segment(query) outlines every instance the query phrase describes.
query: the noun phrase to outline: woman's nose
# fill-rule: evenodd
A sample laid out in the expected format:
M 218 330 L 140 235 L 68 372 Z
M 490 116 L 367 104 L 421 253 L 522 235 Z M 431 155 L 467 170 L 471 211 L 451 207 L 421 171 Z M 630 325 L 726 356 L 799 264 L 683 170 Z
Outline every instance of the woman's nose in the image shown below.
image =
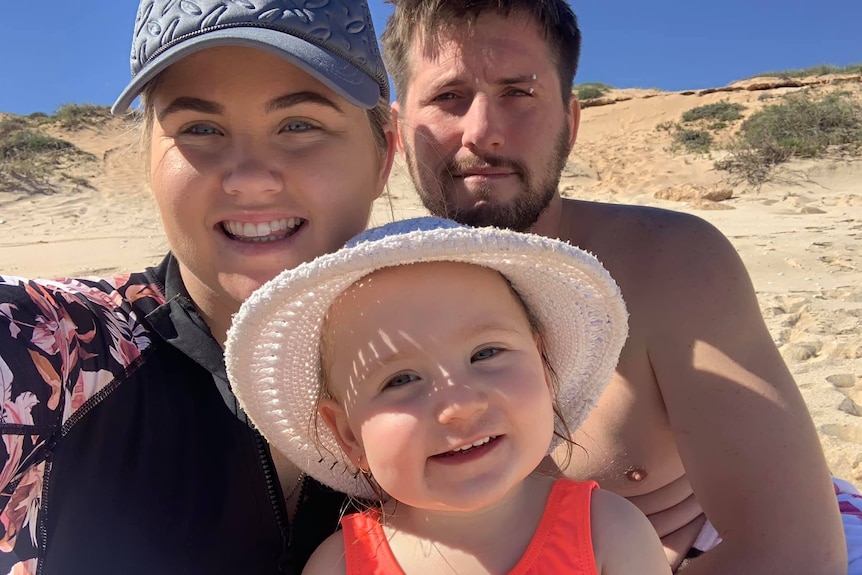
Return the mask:
M 231 147 L 229 160 L 230 166 L 224 178 L 223 183 L 224 190 L 230 194 L 270 194 L 280 192 L 283 188 L 283 178 L 266 145 L 238 142 Z

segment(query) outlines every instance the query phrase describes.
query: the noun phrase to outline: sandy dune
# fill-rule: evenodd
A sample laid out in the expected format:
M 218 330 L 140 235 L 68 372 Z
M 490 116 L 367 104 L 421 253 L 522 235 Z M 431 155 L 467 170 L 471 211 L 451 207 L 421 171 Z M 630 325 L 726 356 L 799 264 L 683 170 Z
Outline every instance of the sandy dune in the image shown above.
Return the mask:
M 721 100 L 744 103 L 749 113 L 769 103 L 769 97 L 801 88 L 796 86 L 759 90 L 746 89 L 758 81 L 748 81 L 710 93 L 664 93 L 648 90 L 614 91 L 605 99 L 614 104 L 584 108 L 579 140 L 560 184 L 565 195 L 602 201 L 646 204 L 694 213 L 713 223 L 729 237 L 747 265 L 756 288 L 765 319 L 811 410 L 833 472 L 862 486 L 862 270 L 862 159 L 799 161 L 784 166 L 777 180 L 757 190 L 731 185 L 712 163 L 721 153 L 705 156 L 670 151 L 671 135 L 655 128 L 662 122 L 677 121 L 685 110 Z M 71 132 L 53 132 L 94 155 L 97 160 L 68 168 L 81 180 L 52 194 L 0 192 L 0 271 L 23 276 L 95 275 L 141 268 L 159 261 L 167 248 L 154 206 L 146 190 L 134 125 L 111 119 L 100 126 Z M 379 200 L 372 223 L 423 214 L 400 163 L 390 181 L 390 197 Z M 847 89 L 862 97 L 862 78 L 834 78 L 817 90 Z M 719 203 L 698 199 L 705 194 L 733 197 Z

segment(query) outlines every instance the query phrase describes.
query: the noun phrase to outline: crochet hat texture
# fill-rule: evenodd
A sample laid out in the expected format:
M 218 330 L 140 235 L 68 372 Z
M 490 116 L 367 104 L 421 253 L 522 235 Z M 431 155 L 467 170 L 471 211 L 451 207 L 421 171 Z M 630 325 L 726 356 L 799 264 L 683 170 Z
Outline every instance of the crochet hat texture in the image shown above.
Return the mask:
M 170 65 L 191 54 L 209 47 L 231 45 L 257 48 L 282 57 L 321 81 L 353 104 L 363 108 L 373 108 L 380 98 L 389 99 L 389 86 L 367 2 L 362 0 L 142 0 L 137 11 L 130 62 L 132 80 L 113 105 L 112 112 L 118 114 L 126 110 L 148 82 Z
M 350 461 L 343 455 L 331 431 L 317 419 L 316 409 L 321 382 L 320 342 L 323 320 L 333 301 L 353 283 L 381 268 L 425 262 L 461 262 L 492 268 L 506 277 L 538 322 L 548 359 L 559 381 L 558 401 L 568 425 L 574 431 L 584 420 L 609 382 L 627 335 L 627 312 L 617 284 L 594 256 L 566 243 L 540 236 L 489 227 L 472 228 L 447 220 L 429 217 L 395 222 L 360 234 L 340 250 L 281 273 L 252 294 L 237 313 L 226 341 L 226 366 L 233 390 L 247 415 L 275 449 L 287 456 L 302 470 L 324 484 L 353 496 L 370 498 L 373 494 Z

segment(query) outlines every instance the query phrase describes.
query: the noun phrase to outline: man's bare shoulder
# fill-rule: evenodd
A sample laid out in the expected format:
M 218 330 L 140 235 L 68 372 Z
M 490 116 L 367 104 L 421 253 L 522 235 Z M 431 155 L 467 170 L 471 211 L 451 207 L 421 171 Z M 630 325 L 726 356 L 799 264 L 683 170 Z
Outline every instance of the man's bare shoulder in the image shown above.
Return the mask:
M 710 223 L 692 214 L 655 207 L 625 204 L 615 204 L 567 199 L 564 203 L 563 220 L 562 227 L 572 231 L 572 235 L 578 238 L 584 235 L 591 236 L 583 238 L 589 243 L 591 237 L 607 239 L 613 237 L 629 242 L 651 239 L 664 239 L 679 240 L 689 236 L 705 233 L 712 234 L 718 232 Z M 649 245 L 643 245 L 640 249 L 649 249 Z
M 661 280 L 668 273 L 706 258 L 719 262 L 726 260 L 735 268 L 736 252 L 725 236 L 709 222 L 691 214 L 647 206 L 602 203 L 567 199 L 564 203 L 562 227 L 564 238 L 597 256 L 622 285 L 630 281 L 642 282 L 646 279 Z

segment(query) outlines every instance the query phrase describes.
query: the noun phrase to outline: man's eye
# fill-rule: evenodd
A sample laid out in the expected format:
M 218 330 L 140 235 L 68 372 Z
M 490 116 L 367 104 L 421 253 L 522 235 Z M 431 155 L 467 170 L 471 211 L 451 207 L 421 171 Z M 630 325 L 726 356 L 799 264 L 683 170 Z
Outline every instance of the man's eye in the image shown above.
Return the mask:
M 394 376 L 388 379 L 385 384 L 384 388 L 400 387 L 420 379 L 417 375 L 409 373 L 402 373 Z
M 434 97 L 432 101 L 445 101 L 454 100 L 456 97 L 455 93 L 447 92 Z
M 477 352 L 471 357 L 471 361 L 475 362 L 489 359 L 497 355 L 503 351 L 500 348 L 490 347 L 482 349 Z
M 516 88 L 511 88 L 507 93 L 508 95 L 513 96 L 520 97 L 532 95 L 533 91 Z

